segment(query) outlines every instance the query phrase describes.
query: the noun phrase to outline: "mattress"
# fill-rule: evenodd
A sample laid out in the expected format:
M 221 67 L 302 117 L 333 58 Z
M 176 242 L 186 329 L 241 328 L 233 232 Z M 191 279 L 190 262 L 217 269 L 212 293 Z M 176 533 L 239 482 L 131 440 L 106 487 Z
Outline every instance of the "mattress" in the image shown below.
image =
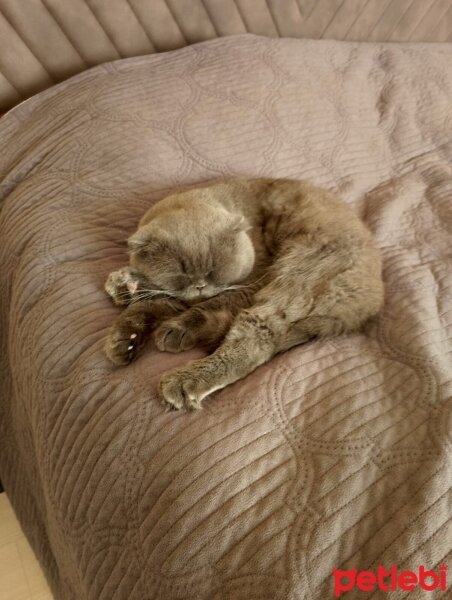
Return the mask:
M 349 587 L 347 598 L 363 598 L 356 573 L 381 569 L 440 571 L 451 560 L 452 340 L 452 47 L 447 44 L 376 44 L 263 38 L 247 35 L 214 40 L 167 53 L 117 61 L 91 69 L 24 102 L 0 120 L 0 302 L 1 335 L 0 476 L 22 525 L 42 565 L 57 600 L 305 600 L 327 600 Z M 368 224 L 383 255 L 386 292 L 384 309 L 361 333 L 301 345 L 275 358 L 251 375 L 205 400 L 202 411 L 167 413 L 156 396 L 160 373 L 204 354 L 200 349 L 177 355 L 159 353 L 151 343 L 139 360 L 122 369 L 110 365 L 103 352 L 104 337 L 118 312 L 102 289 L 109 272 L 127 263 L 126 240 L 148 207 L 171 191 L 232 175 L 303 178 L 337 192 Z M 386 593 L 375 583 L 365 598 L 405 598 L 398 582 Z M 419 584 L 409 597 L 425 598 Z M 438 586 L 428 598 L 446 598 Z

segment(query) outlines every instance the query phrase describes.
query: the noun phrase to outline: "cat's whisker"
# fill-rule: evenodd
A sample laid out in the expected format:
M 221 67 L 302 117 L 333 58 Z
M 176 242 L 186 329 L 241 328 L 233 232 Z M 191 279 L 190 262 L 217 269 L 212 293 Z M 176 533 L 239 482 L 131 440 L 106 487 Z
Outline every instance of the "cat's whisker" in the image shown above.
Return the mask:
M 164 298 L 170 298 L 176 296 L 170 292 L 163 290 L 139 290 L 138 292 L 132 295 L 131 300 L 133 302 L 143 301 L 148 299 L 151 300 L 157 297 Z
M 128 290 L 127 291 L 115 293 L 115 297 L 128 296 L 132 295 L 131 294 Z
M 151 299 L 155 297 L 155 295 L 143 294 L 136 294 L 131 297 L 132 302 L 133 301 L 138 301 L 147 299 Z
M 167 290 L 151 289 L 140 288 L 139 287 L 138 292 L 146 292 L 160 294 L 165 293 L 163 294 L 171 295 L 175 295 L 173 294 Z
M 116 293 L 113 295 L 117 298 L 130 297 L 134 301 L 141 300 L 149 298 L 150 299 L 157 296 L 166 297 L 174 297 L 176 295 L 166 290 L 146 289 L 139 289 L 134 293 L 132 293 L 128 290 Z
M 225 288 L 224 287 L 224 291 L 231 291 L 245 289 L 256 286 L 256 283 L 250 283 L 252 284 L 244 285 L 232 285 Z
M 265 279 L 266 275 L 264 273 L 264 275 L 254 281 L 253 281 L 248 284 L 238 284 L 229 286 L 225 288 L 224 287 L 224 291 L 229 291 L 245 289 L 256 287 L 259 283 Z

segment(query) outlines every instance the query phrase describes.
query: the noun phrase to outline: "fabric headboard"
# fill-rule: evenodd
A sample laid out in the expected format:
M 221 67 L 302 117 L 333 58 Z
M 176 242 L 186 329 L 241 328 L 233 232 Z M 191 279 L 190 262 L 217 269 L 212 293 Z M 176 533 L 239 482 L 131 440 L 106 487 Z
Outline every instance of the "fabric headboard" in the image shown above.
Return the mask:
M 93 65 L 125 57 L 164 51 L 216 37 L 248 32 L 270 36 L 325 38 L 344 40 L 388 41 L 452 41 L 452 3 L 448 0 L 0 0 L 0 112 L 31 95 Z

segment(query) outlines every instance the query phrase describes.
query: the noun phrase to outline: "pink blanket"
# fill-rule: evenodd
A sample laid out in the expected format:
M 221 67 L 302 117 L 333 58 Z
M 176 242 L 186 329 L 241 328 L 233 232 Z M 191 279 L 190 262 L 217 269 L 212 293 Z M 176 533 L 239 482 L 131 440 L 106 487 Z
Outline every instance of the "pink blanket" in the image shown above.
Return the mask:
M 418 572 L 419 566 L 438 571 L 451 557 L 452 257 L 452 49 L 450 45 L 369 44 L 266 39 L 247 35 L 216 40 L 170 53 L 120 61 L 92 69 L 22 104 L 0 120 L 0 320 L 1 331 L 0 476 L 58 600 L 324 600 L 334 597 L 333 569 L 376 571 L 379 565 Z M 191 414 L 166 414 L 155 396 L 158 377 L 165 370 L 202 354 L 167 355 L 150 346 L 144 355 L 127 368 L 113 368 L 101 350 L 108 327 L 118 313 L 102 289 L 108 272 L 127 263 L 125 241 L 148 206 L 175 188 L 228 175 L 305 178 L 336 191 L 367 221 L 382 251 L 387 297 L 381 315 L 360 334 L 298 346 L 205 402 L 204 410 Z M 382 593 L 377 580 L 365 599 L 406 597 L 400 588 Z M 357 579 L 347 598 L 364 598 Z M 354 583 L 344 576 L 336 581 L 339 590 Z M 409 598 L 425 598 L 419 584 Z M 428 598 L 447 598 L 438 588 Z

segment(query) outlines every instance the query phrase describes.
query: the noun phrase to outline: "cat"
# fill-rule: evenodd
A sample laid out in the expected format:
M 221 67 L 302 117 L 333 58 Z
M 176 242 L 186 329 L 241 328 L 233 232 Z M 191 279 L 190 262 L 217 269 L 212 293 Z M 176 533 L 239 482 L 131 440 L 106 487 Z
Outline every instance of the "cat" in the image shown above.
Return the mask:
M 128 364 L 143 347 L 147 333 L 153 329 L 155 344 L 160 351 L 178 352 L 202 345 L 213 351 L 210 355 L 163 374 L 159 386 L 160 397 L 171 409 L 198 409 L 208 395 L 244 377 L 277 354 L 313 338 L 323 338 L 356 331 L 380 310 L 384 294 L 381 258 L 370 232 L 354 212 L 332 193 L 308 182 L 283 179 L 258 179 L 230 178 L 219 183 L 173 194 L 154 204 L 141 219 L 138 229 L 129 239 L 129 265 L 110 274 L 104 288 L 116 304 L 127 306 L 111 329 L 105 348 L 108 358 L 117 365 Z

